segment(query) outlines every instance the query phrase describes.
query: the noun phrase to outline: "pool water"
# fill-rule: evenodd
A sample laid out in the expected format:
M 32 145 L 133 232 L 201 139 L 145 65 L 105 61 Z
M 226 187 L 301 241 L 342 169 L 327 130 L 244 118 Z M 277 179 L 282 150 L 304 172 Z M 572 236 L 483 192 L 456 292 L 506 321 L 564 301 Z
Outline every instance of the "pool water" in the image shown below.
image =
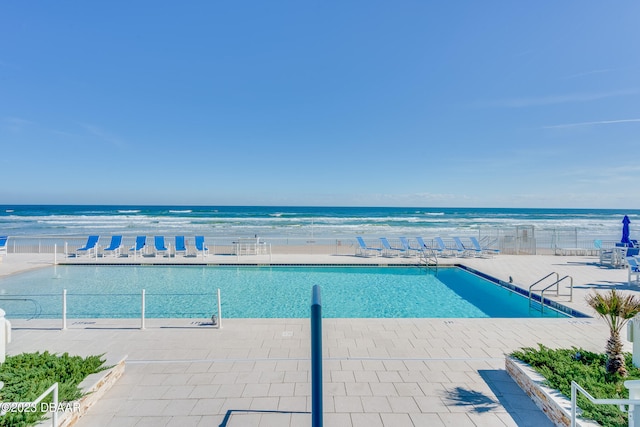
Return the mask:
M 67 317 L 72 318 L 116 318 L 139 317 L 141 312 L 141 293 L 144 288 L 146 295 L 145 315 L 150 318 L 173 317 L 208 318 L 217 311 L 216 289 L 221 289 L 222 315 L 226 318 L 303 318 L 309 316 L 312 286 L 321 286 L 323 318 L 497 318 L 541 317 L 539 306 L 531 308 L 528 299 L 485 279 L 458 268 L 440 268 L 435 275 L 417 267 L 324 267 L 292 266 L 288 267 L 256 266 L 56 266 L 0 279 L 0 303 L 9 318 L 49 318 L 60 318 L 62 310 L 62 290 L 67 289 Z M 543 317 L 567 317 L 562 313 L 545 308 Z

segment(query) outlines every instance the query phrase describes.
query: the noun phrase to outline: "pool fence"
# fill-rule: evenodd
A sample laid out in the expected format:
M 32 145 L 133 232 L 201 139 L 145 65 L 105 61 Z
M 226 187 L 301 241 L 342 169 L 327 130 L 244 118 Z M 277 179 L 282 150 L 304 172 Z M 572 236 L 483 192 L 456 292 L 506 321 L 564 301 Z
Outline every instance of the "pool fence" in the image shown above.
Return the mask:
M 600 249 L 611 249 L 620 240 L 620 236 L 588 233 L 576 228 L 538 230 L 533 226 L 520 226 L 506 229 L 481 229 L 436 236 L 423 235 L 426 244 L 435 246 L 433 239 L 441 236 L 447 245 L 454 247 L 453 237 L 459 237 L 464 241 L 472 236 L 477 238 L 483 246 L 498 249 L 502 254 L 543 255 L 596 255 Z M 212 235 L 204 237 L 210 255 L 234 255 L 239 257 L 244 255 L 299 254 L 344 255 L 354 255 L 358 246 L 355 236 L 306 238 L 302 237 L 292 237 L 246 238 L 235 236 Z M 54 253 L 62 257 L 75 255 L 76 250 L 86 243 L 88 236 L 8 236 L 7 253 Z M 368 245 L 380 247 L 380 237 L 385 237 L 395 246 L 401 246 L 398 236 L 381 236 L 370 233 L 362 234 Z M 123 235 L 122 256 L 136 256 L 134 251 L 128 251 L 135 243 L 135 235 Z M 202 256 L 196 252 L 193 236 L 185 236 L 187 249 L 191 256 Z M 108 245 L 111 235 L 100 236 L 99 248 L 95 256 L 104 256 L 102 249 Z M 153 239 L 151 235 L 147 240 L 146 255 L 153 255 Z M 173 235 L 166 240 L 171 247 Z M 406 235 L 411 242 L 415 237 Z M 169 254 L 175 253 L 169 246 Z

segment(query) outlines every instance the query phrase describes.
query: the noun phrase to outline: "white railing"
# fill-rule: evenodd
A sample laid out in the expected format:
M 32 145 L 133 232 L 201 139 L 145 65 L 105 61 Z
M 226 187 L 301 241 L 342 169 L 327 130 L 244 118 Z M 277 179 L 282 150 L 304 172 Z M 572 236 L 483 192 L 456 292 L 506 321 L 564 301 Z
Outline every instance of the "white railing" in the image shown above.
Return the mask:
M 0 402 L 0 416 L 4 416 L 8 412 L 16 411 L 19 412 L 38 412 L 39 410 L 46 409 L 42 412 L 52 412 L 52 427 L 58 427 L 58 418 L 57 414 L 58 410 L 58 383 L 56 382 L 51 386 L 36 399 L 32 402 Z M 43 408 L 41 404 L 40 408 L 38 406 L 45 397 L 51 393 L 53 394 L 52 404 Z M 5 384 L 0 382 L 0 383 L 0 390 Z
M 599 240 L 603 249 L 613 248 L 620 238 L 609 236 L 580 234 L 577 230 L 564 231 L 552 230 L 540 230 L 521 235 L 510 229 L 484 229 L 471 233 L 480 240 L 488 242 L 490 246 L 501 250 L 502 254 L 562 254 L 568 248 L 574 253 L 595 255 L 598 251 L 594 244 L 594 240 Z M 258 238 L 245 239 L 234 236 L 205 236 L 205 242 L 210 249 L 210 254 L 225 255 L 264 254 L 264 255 L 298 253 L 344 255 L 353 254 L 358 246 L 354 236 L 328 237 L 316 237 L 311 240 L 303 237 L 272 236 L 258 239 L 261 245 L 248 249 L 237 243 L 242 240 L 252 240 L 256 242 Z M 7 246 L 8 253 L 56 253 L 61 255 L 74 254 L 76 249 L 82 247 L 87 241 L 87 236 L 10 236 Z M 463 232 L 448 235 L 433 235 L 427 230 L 416 230 L 417 235 L 422 237 L 427 241 L 439 236 L 446 241 L 455 235 L 464 239 L 470 235 Z M 135 235 L 123 236 L 122 247 L 122 254 L 128 254 L 134 245 Z M 186 241 L 190 253 L 196 253 L 192 236 L 187 236 Z M 101 236 L 98 253 L 107 245 L 110 235 Z M 386 237 L 393 243 L 399 236 L 375 236 L 375 238 Z M 148 244 L 148 252 L 153 253 L 153 244 Z M 365 238 L 374 237 L 369 233 L 364 233 Z M 406 235 L 410 240 L 416 236 Z M 174 238 L 170 235 L 168 243 Z
M 217 313 L 212 314 L 212 324 L 216 329 L 222 329 L 221 297 L 220 290 L 218 287 L 216 295 L 217 297 Z M 141 289 L 141 314 L 140 321 L 141 319 L 140 329 L 142 330 L 146 329 L 146 289 Z M 63 288 L 62 297 L 62 330 L 67 330 L 67 290 Z M 188 293 L 183 295 L 189 295 Z
M 597 399 L 592 396 L 583 388 L 574 381 L 571 382 L 571 427 L 576 427 L 577 409 L 577 395 L 579 391 L 581 393 L 594 404 L 602 404 L 619 405 L 621 411 L 628 413 L 628 427 L 636 427 L 640 426 L 640 417 L 638 417 L 638 423 L 635 422 L 635 410 L 637 405 L 640 405 L 640 380 L 631 380 L 624 383 L 629 390 L 630 397 L 638 397 L 635 399 Z

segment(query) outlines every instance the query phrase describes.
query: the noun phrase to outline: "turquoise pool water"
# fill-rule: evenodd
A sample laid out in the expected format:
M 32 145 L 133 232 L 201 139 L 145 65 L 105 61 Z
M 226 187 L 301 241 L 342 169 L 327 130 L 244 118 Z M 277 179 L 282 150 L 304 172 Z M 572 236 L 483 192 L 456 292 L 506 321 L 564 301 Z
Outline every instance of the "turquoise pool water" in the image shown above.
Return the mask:
M 323 318 L 508 318 L 541 317 L 539 307 L 531 309 L 527 298 L 459 268 L 440 268 L 435 275 L 417 267 L 306 267 L 170 266 L 57 266 L 0 279 L 0 303 L 9 318 L 50 318 L 60 318 L 62 310 L 62 290 L 67 289 L 67 317 L 72 318 L 118 318 L 139 317 L 141 312 L 141 290 L 146 289 L 146 317 L 153 318 L 169 317 L 208 318 L 217 311 L 216 289 L 221 289 L 222 313 L 224 318 L 303 318 L 309 316 L 312 285 L 321 285 Z M 545 308 L 543 317 L 566 317 L 562 313 Z

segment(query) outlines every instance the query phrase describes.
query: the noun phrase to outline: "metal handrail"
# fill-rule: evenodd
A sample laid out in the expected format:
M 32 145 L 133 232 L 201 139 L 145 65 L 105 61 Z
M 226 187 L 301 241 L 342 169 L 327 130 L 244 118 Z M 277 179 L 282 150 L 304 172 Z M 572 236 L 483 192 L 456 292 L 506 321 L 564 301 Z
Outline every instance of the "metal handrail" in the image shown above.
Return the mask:
M 420 252 L 420 256 L 419 258 L 421 265 L 428 269 L 431 266 L 430 261 L 432 261 L 435 266 L 436 272 L 438 268 L 438 259 L 437 254 L 432 248 L 426 247 Z
M 634 409 L 635 405 L 640 405 L 640 400 L 634 399 L 597 399 L 590 395 L 587 391 L 574 381 L 571 381 L 571 427 L 576 427 L 577 407 L 577 391 L 581 392 L 592 404 L 604 404 L 619 405 L 620 410 L 624 412 L 628 412 L 628 423 L 629 427 L 634 426 Z M 623 407 L 627 405 L 627 410 Z
M 535 282 L 531 285 L 529 287 L 529 307 L 531 308 L 532 303 L 533 287 L 551 276 L 555 274 L 556 276 L 556 281 L 553 283 L 556 283 L 560 280 L 559 278 L 559 274 L 556 272 L 552 272 Z M 541 304 L 541 308 L 540 312 L 542 313 L 543 312 L 544 304 L 544 300 L 543 295 L 541 295 L 540 304 Z M 553 284 L 552 285 L 549 286 L 553 286 Z
M 559 283 L 563 280 L 569 278 L 570 280 L 570 288 L 569 301 L 572 302 L 573 286 L 573 278 L 570 276 L 565 276 L 553 284 L 552 284 L 543 289 L 540 294 L 541 300 L 541 313 L 543 312 L 544 306 L 544 292 L 551 287 L 555 285 L 556 287 L 556 296 L 560 296 L 559 289 Z
M 311 343 L 311 387 L 312 409 L 312 427 L 323 427 L 323 390 L 322 367 L 322 316 L 321 289 L 319 285 L 314 285 L 312 289 L 312 297 L 310 317 Z
M 18 410 L 33 409 L 37 410 L 37 406 L 47 395 L 51 393 L 53 394 L 52 405 L 53 410 L 52 413 L 52 427 L 58 427 L 58 383 L 56 382 L 40 395 L 37 399 L 32 402 L 2 402 L 2 406 L 0 412 L 1 417 L 11 410 Z M 4 383 L 0 383 L 0 389 L 4 387 Z
M 547 275 L 534 283 L 529 287 L 529 304 L 531 307 L 533 292 L 533 287 L 541 282 L 546 279 L 555 274 L 557 279 L 552 283 L 548 285 L 540 291 L 540 297 L 541 313 L 543 312 L 545 304 L 544 303 L 544 293 L 551 288 L 555 286 L 556 288 L 556 296 L 560 296 L 559 289 L 559 283 L 566 279 L 570 279 L 570 284 L 569 286 L 570 290 L 568 295 L 569 297 L 569 301 L 572 302 L 573 296 L 573 280 L 572 276 L 566 275 L 561 278 L 557 272 L 552 272 Z
M 552 272 L 537 281 L 531 285 L 530 284 L 529 290 L 529 294 L 531 300 L 532 289 L 534 286 L 551 276 L 555 274 L 556 276 L 556 282 L 559 281 L 559 274 L 556 272 Z

